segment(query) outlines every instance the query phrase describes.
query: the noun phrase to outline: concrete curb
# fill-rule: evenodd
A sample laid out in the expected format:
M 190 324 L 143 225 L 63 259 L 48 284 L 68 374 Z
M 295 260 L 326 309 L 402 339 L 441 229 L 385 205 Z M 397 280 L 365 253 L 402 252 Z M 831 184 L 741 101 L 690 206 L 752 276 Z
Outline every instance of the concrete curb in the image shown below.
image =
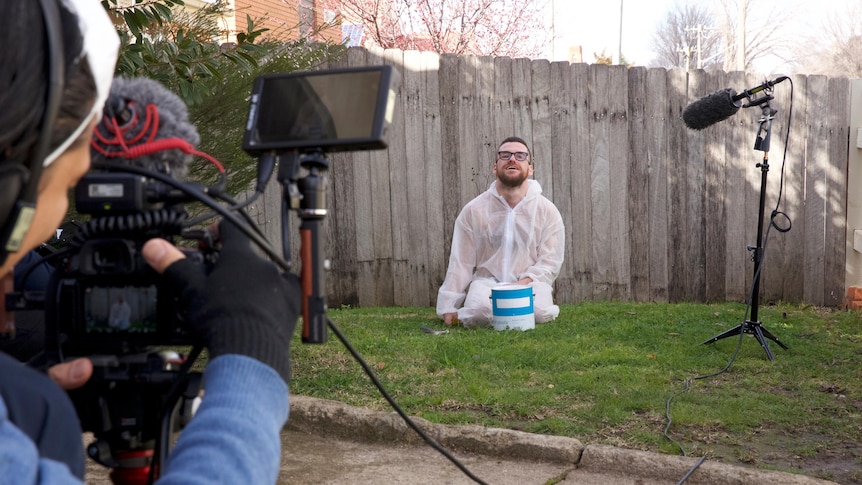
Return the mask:
M 591 473 L 632 477 L 676 483 L 694 466 L 698 458 L 677 456 L 598 445 L 584 445 L 578 439 L 477 426 L 453 426 L 434 424 L 419 417 L 410 417 L 422 430 L 440 444 L 451 451 L 463 451 L 483 455 L 570 464 L 577 468 Z M 286 428 L 295 431 L 368 442 L 417 444 L 425 442 L 395 412 L 379 412 L 347 405 L 340 402 L 303 396 L 291 395 L 290 400 L 290 415 Z M 770 471 L 708 461 L 703 462 L 686 482 L 691 485 L 708 484 L 739 485 L 757 483 L 780 483 L 786 485 L 837 485 L 833 482 L 790 473 Z
M 339 402 L 302 396 L 290 396 L 290 415 L 286 429 L 364 441 L 413 444 L 425 443 L 420 436 L 406 424 L 398 414 L 378 412 L 350 406 Z M 534 434 L 504 429 L 488 428 L 480 426 L 451 426 L 435 424 L 421 418 L 411 416 L 413 422 L 432 438 L 447 449 L 465 451 L 486 455 L 577 464 L 585 446 L 578 439 Z
M 587 445 L 577 468 L 594 473 L 621 474 L 648 479 L 677 483 L 695 465 L 699 458 L 668 455 L 657 453 L 625 449 L 604 445 Z M 685 483 L 689 485 L 709 485 L 713 484 L 732 485 L 744 485 L 772 483 L 786 485 L 838 485 L 833 482 L 802 475 L 744 467 L 705 460 Z

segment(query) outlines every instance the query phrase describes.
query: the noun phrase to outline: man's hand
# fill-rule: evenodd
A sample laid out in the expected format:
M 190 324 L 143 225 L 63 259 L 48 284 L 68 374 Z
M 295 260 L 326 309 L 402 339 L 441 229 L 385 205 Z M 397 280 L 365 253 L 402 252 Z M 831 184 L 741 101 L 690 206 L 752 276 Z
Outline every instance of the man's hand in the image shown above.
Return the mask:
M 452 312 L 444 314 L 444 321 L 445 325 L 450 326 L 456 326 L 459 324 L 457 312 Z
M 169 242 L 163 239 L 151 239 L 144 244 L 141 253 L 147 263 L 160 274 L 164 273 L 168 266 L 185 257 L 183 253 Z
M 298 278 L 292 273 L 283 274 L 275 264 L 264 259 L 254 252 L 250 241 L 241 228 L 228 221 L 222 221 L 216 228 L 220 247 L 217 261 L 209 268 L 194 263 L 166 241 L 157 239 L 148 241 L 141 250 L 144 258 L 155 270 L 163 275 L 163 281 L 178 297 L 177 308 L 187 316 L 189 327 L 199 341 L 205 345 L 211 360 L 226 354 L 237 354 L 255 359 L 275 370 L 287 384 L 290 379 L 290 343 L 301 308 L 301 291 Z
M 88 381 L 92 374 L 93 370 L 92 362 L 87 358 L 79 358 L 70 361 L 55 365 L 48 370 L 48 374 L 51 379 L 64 389 L 69 390 L 75 389 L 81 387 Z

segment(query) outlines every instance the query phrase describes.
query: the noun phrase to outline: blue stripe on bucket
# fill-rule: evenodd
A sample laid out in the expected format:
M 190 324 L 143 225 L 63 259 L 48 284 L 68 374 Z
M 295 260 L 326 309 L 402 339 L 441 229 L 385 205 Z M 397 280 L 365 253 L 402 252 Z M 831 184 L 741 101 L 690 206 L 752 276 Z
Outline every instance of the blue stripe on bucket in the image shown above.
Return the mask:
M 497 308 L 493 311 L 493 315 L 498 316 L 509 316 L 528 315 L 533 313 L 532 307 L 522 307 L 524 308 L 519 308 L 505 309 Z
M 528 287 L 512 287 L 514 288 L 496 289 L 492 289 L 492 314 L 495 316 L 512 316 L 529 315 L 533 313 L 533 299 L 532 288 Z

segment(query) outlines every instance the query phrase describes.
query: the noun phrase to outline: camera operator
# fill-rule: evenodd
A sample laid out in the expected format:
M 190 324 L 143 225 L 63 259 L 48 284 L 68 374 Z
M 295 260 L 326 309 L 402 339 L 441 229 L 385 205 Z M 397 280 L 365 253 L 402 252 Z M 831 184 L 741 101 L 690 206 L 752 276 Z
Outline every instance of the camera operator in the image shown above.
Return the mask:
M 205 274 L 202 266 L 192 262 L 166 240 L 154 239 L 144 244 L 142 255 L 179 297 L 193 332 L 208 349 L 210 360 L 204 374 L 205 395 L 196 415 L 187 426 L 162 469 L 159 483 L 275 483 L 280 463 L 280 431 L 288 416 L 289 346 L 299 310 L 299 288 L 295 276 L 286 276 L 254 253 L 249 242 L 239 229 L 224 222 L 219 228 L 221 245 L 218 262 Z M 100 2 L 93 0 L 0 1 L 0 148 L 0 264 L 0 277 L 9 278 L 16 263 L 29 251 L 51 237 L 61 221 L 68 205 L 67 192 L 89 168 L 91 132 L 101 113 L 113 77 L 119 40 Z M 49 368 L 49 378 L 0 353 L 0 483 L 77 483 L 83 478 L 84 462 L 80 426 L 69 398 L 62 390 L 83 386 L 93 372 L 93 363 L 83 358 Z

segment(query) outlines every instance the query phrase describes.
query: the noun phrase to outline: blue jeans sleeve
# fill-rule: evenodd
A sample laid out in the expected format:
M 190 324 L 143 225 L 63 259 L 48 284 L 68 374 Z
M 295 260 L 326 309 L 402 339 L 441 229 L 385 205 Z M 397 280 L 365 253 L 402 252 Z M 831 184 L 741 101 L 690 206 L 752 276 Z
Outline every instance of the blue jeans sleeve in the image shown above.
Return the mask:
M 161 485 L 174 484 L 190 485 L 197 484 L 275 484 L 280 466 L 280 432 L 288 418 L 288 386 L 274 370 L 254 359 L 238 355 L 224 355 L 210 361 L 204 373 L 204 394 L 201 404 L 194 417 L 179 437 L 177 444 L 170 454 L 163 475 L 157 483 Z

